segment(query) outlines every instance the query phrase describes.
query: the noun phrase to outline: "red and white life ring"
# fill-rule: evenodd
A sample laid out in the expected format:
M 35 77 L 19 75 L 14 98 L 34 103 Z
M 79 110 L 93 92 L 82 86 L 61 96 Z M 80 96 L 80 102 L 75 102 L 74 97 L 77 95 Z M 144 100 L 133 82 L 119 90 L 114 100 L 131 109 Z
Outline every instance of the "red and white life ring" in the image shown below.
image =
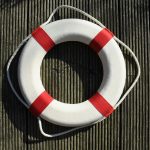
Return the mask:
M 97 120 L 101 120 L 110 115 L 113 111 L 115 105 L 119 99 L 122 93 L 125 84 L 126 72 L 125 63 L 124 58 L 120 49 L 118 45 L 113 38 L 113 34 L 108 30 L 88 21 L 83 20 L 79 19 L 65 19 L 56 21 L 42 27 L 37 28 L 32 34 L 32 36 L 29 40 L 25 46 L 20 58 L 19 62 L 18 75 L 19 83 L 21 91 L 27 102 L 30 106 L 30 111 L 36 116 L 40 116 L 44 119 L 48 121 L 59 125 L 68 126 L 78 126 L 90 124 L 97 121 Z M 67 41 L 78 41 L 86 44 L 90 46 L 99 56 L 102 62 L 103 66 L 103 80 L 101 85 L 95 95 L 93 95 L 90 99 L 78 104 L 69 104 L 63 103 L 54 99 L 51 95 L 46 92 L 41 81 L 40 76 L 40 67 L 43 59 L 47 52 L 51 50 L 55 45 Z

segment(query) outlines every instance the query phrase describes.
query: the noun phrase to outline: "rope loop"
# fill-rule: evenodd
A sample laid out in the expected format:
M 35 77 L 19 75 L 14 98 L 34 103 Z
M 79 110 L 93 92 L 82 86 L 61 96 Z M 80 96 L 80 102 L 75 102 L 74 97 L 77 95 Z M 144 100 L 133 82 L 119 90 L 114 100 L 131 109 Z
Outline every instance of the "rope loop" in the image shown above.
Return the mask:
M 140 70 L 140 66 L 138 60 L 133 52 L 128 46 L 115 36 L 113 38 L 127 50 L 132 56 L 137 66 L 137 75 L 131 85 L 122 96 L 115 106 L 114 110 L 115 109 L 120 105 L 129 93 L 133 88 L 137 82 L 140 76 L 141 71 Z M 10 66 L 14 58 L 22 46 L 31 38 L 31 34 L 25 38 L 17 48 L 11 57 L 8 62 L 6 72 L 7 70 L 7 78 L 11 88 L 14 93 L 18 99 L 25 107 L 29 108 L 29 105 L 25 102 L 24 101 L 20 96 L 14 87 L 14 86 L 11 80 L 10 75 L 10 71 L 9 73 Z M 99 25 L 100 27 L 105 28 L 106 28 L 102 23 L 93 17 L 89 14 L 75 7 L 67 5 L 61 5 L 54 9 L 53 11 L 46 22 L 45 22 L 40 26 L 44 26 L 50 23 L 51 22 L 53 17 L 57 11 L 63 8 L 66 8 L 71 9 L 80 13 L 84 15 Z M 42 127 L 42 122 L 40 117 L 37 117 L 38 122 L 40 131 L 43 136 L 52 138 L 53 137 L 57 137 L 80 129 L 86 127 L 93 125 L 102 120 L 99 120 L 90 124 L 83 126 L 77 127 L 70 129 L 69 130 L 54 134 L 49 134 L 45 133 Z

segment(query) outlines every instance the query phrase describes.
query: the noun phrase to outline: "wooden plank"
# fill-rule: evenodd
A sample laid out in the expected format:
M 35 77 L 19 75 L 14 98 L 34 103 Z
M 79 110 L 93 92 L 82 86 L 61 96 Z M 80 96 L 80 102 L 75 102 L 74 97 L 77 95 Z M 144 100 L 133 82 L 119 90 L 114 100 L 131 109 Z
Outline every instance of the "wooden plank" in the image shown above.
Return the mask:
M 6 150 L 11 149 L 25 149 L 36 150 L 40 149 L 63 150 L 92 150 L 104 149 L 108 150 L 112 149 L 116 150 L 125 149 L 137 150 L 150 149 L 150 122 L 149 87 L 150 83 L 149 76 L 150 76 L 149 71 L 150 67 L 149 63 L 150 53 L 148 52 L 149 44 L 147 39 L 149 38 L 149 12 L 148 8 L 149 4 L 148 0 L 143 1 L 137 0 L 127 0 L 123 1 L 113 0 L 102 1 L 94 0 L 96 1 L 77 0 L 73 1 L 69 0 L 55 1 L 44 0 L 20 1 L 13 1 L 11 2 L 2 0 L 0 4 L 1 11 L 0 16 L 1 21 L 0 52 L 0 87 L 2 88 L 0 94 L 0 128 L 3 130 L 0 133 L 0 149 Z M 88 128 L 57 138 L 51 139 L 47 139 L 42 136 L 39 131 L 36 118 L 31 115 L 17 100 L 10 89 L 6 80 L 5 68 L 6 62 L 17 46 L 26 35 L 30 33 L 48 18 L 53 9 L 62 4 L 68 4 L 79 8 L 89 13 L 101 21 L 114 33 L 130 46 L 137 55 L 141 65 L 142 73 L 140 80 L 138 84 L 126 99 L 126 100 L 111 116 L 102 122 Z M 64 43 L 57 46 L 46 56 L 42 64 L 41 71 L 42 82 L 52 96 L 63 102 L 70 103 L 79 103 L 90 97 L 97 89 L 101 80 L 102 71 L 98 57 L 86 46 L 80 43 L 71 42 L 69 43 Z M 125 88 L 127 89 L 134 77 L 136 73 L 134 62 L 126 52 L 124 52 L 127 65 L 127 83 Z M 73 11 L 62 9 L 55 17 L 55 19 L 79 17 L 80 18 L 87 19 L 87 18 Z M 64 128 L 44 122 L 44 130 L 50 133 L 58 132 L 64 130 Z M 12 75 L 16 88 L 18 88 L 16 80 L 16 67 L 17 61 L 14 61 L 12 68 Z
M 94 70 L 98 69 L 96 64 L 98 63 L 98 59 L 94 60 L 96 56 L 91 57 L 92 53 L 88 51 L 87 47 L 80 44 L 67 43 L 56 47 L 54 52 L 50 52 L 46 59 L 43 63 L 42 68 L 42 79 L 45 86 L 48 91 L 56 98 L 64 102 L 74 103 L 83 101 L 91 96 L 95 92 L 98 87 L 97 83 L 98 77 L 97 77 L 100 72 Z M 75 132 L 70 135 L 60 139 L 48 141 L 42 141 L 41 143 L 35 144 L 34 143 L 29 145 L 29 149 L 39 149 L 43 146 L 47 150 L 50 146 L 52 150 L 53 149 L 95 149 L 108 149 L 112 147 L 115 149 L 119 149 L 119 130 L 118 132 L 119 124 L 119 111 L 116 111 L 109 119 L 88 129 L 84 129 L 79 132 Z M 91 14 L 97 18 L 102 20 L 114 33 L 119 35 L 119 28 L 116 27 L 119 26 L 118 3 L 119 2 L 115 1 L 115 6 L 111 0 L 107 5 L 105 2 L 96 2 L 93 4 L 91 0 L 89 3 L 86 1 L 78 2 L 80 1 L 63 1 L 59 4 L 56 0 L 51 6 L 55 7 L 59 5 L 68 3 L 73 6 L 80 8 Z M 39 18 L 38 22 L 28 28 L 35 28 L 42 23 L 42 15 L 45 10 L 52 10 L 49 6 L 49 4 L 45 4 L 40 1 L 33 1 L 28 5 L 32 11 L 29 11 L 30 20 L 34 20 L 34 18 Z M 61 19 L 62 18 L 73 17 L 86 18 L 81 15 L 75 12 L 68 10 L 63 9 L 58 13 L 57 18 Z M 29 122 L 28 126 L 33 123 L 33 118 L 29 118 Z M 28 130 L 31 130 L 32 132 L 36 132 L 39 130 L 33 130 L 32 128 Z M 57 128 L 52 126 L 54 130 L 58 130 Z M 44 10 L 42 4 L 45 6 Z M 35 138 L 32 136 L 31 140 Z M 117 15 L 118 19 L 115 19 Z M 112 20 L 110 23 L 109 19 Z M 36 126 L 36 123 L 33 125 Z M 113 140 L 116 139 L 116 142 Z M 40 13 L 36 12 L 40 11 Z
M 148 23 L 149 25 L 148 16 L 149 16 L 148 1 L 133 0 L 129 1 L 125 0 L 127 1 L 124 1 L 120 2 L 120 17 L 123 17 L 120 21 L 120 28 L 122 33 L 120 36 L 122 40 L 130 46 L 133 51 L 134 51 L 138 58 L 141 66 L 141 75 L 140 79 L 138 83 L 134 89 L 129 95 L 126 99 L 126 101 L 122 104 L 121 109 L 121 128 L 122 128 L 120 137 L 121 141 L 120 149 L 129 149 L 134 150 L 149 149 L 149 134 L 148 130 L 149 126 L 149 118 L 150 120 L 149 111 L 149 85 L 149 72 L 148 74 L 149 66 L 149 52 L 148 46 L 149 28 Z M 134 67 L 130 65 L 134 63 L 134 61 L 130 58 L 129 57 L 127 64 L 128 73 L 131 75 L 127 77 L 127 82 L 130 83 L 132 82 L 135 75 Z
M 10 88 L 6 79 L 6 64 L 10 56 L 16 48 L 16 47 L 27 35 L 27 2 L 25 1 L 24 0 L 20 6 L 19 3 L 12 2 L 11 4 L 9 1 L 1 1 L 0 7 L 1 9 L 0 14 L 1 22 L 0 27 L 1 25 L 1 39 L 0 66 L 1 87 L 0 102 L 0 107 L 1 113 L 0 117 L 1 119 L 0 123 L 1 128 L 0 137 L 1 144 L 0 145 L 0 149 L 4 150 L 13 149 L 18 149 L 23 150 L 27 148 L 27 145 L 23 142 L 26 138 L 26 111 L 27 111 L 17 99 L 12 92 Z M 13 73 L 12 71 L 12 78 L 14 82 L 15 80 L 14 75 L 16 75 L 16 73 L 14 73 L 16 70 L 16 63 L 17 62 L 13 63 L 12 70 L 15 70 Z

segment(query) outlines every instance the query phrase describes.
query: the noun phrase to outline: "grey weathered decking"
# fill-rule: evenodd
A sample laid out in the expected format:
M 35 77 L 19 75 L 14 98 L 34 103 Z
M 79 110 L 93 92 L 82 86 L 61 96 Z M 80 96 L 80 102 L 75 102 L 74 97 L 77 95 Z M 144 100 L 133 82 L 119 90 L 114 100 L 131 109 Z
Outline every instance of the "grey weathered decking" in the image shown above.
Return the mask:
M 150 57 L 149 46 L 150 42 L 149 33 L 149 4 L 148 0 L 83 0 L 26 0 L 1 0 L 0 3 L 0 59 L 0 130 L 0 150 L 22 150 L 26 149 L 45 150 L 102 150 L 146 150 L 150 149 L 150 74 Z M 37 121 L 17 99 L 12 92 L 6 79 L 6 63 L 20 42 L 32 31 L 47 19 L 54 8 L 62 4 L 68 4 L 84 10 L 103 22 L 106 26 L 128 45 L 132 48 L 139 60 L 141 67 L 141 77 L 138 83 L 122 104 L 111 116 L 100 123 L 88 128 L 63 136 L 59 138 L 49 139 L 42 137 L 37 126 Z M 79 43 L 68 43 L 66 44 L 58 45 L 53 52 L 50 52 L 46 57 L 42 65 L 42 80 L 47 90 L 56 98 L 65 102 L 75 103 L 76 102 L 80 102 L 91 96 L 95 91 L 99 85 L 100 80 L 99 75 L 102 75 L 102 71 L 98 64 L 100 63 L 95 54 L 85 46 Z M 127 64 L 127 83 L 126 88 L 130 85 L 135 75 L 135 68 L 133 60 L 129 57 L 128 53 L 124 52 Z M 71 11 L 64 9 L 57 14 L 56 18 L 76 17 L 83 18 L 85 17 Z M 57 132 L 64 129 L 51 124 L 45 123 L 45 130 L 48 132 Z M 17 61 L 14 61 L 12 68 L 12 78 L 17 88 L 16 77 L 16 68 Z

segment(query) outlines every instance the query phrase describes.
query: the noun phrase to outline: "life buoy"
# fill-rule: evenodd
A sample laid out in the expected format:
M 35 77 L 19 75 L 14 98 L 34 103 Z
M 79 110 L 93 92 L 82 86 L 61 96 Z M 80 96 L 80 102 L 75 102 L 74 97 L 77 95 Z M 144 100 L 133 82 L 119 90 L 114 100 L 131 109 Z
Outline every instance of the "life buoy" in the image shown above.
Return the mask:
M 18 69 L 18 75 L 19 85 L 22 93 L 27 102 L 30 106 L 29 109 L 35 116 L 39 116 L 48 121 L 59 125 L 66 126 L 80 126 L 90 124 L 97 121 L 97 120 L 101 120 L 110 115 L 113 111 L 115 105 L 119 99 L 122 93 L 125 83 L 126 75 L 126 71 L 124 58 L 120 49 L 117 43 L 113 38 L 113 34 L 108 30 L 97 25 L 91 22 L 79 19 L 65 19 L 56 21 L 41 27 L 37 28 L 32 34 L 32 36 L 26 44 L 20 57 Z M 60 102 L 53 98 L 50 94 L 46 92 L 40 78 L 40 67 L 43 59 L 47 52 L 51 50 L 55 45 L 67 41 L 76 41 L 84 43 L 88 45 L 97 53 L 101 60 L 103 65 L 103 78 L 102 83 L 98 90 L 92 97 L 85 101 L 81 103 L 75 104 L 68 104 Z

